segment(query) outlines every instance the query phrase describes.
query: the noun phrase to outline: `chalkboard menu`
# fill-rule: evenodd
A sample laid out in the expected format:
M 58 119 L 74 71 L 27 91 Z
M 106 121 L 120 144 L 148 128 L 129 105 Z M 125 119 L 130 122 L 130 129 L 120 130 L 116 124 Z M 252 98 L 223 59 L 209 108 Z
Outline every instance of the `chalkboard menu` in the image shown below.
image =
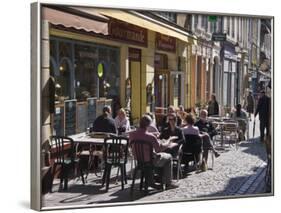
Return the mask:
M 112 99 L 106 99 L 105 101 L 105 105 L 112 107 L 110 108 L 113 109 L 112 103 Z
M 63 136 L 64 134 L 64 109 L 63 105 L 57 105 L 55 106 L 54 119 L 54 131 L 55 129 L 54 135 L 59 136 Z
M 96 117 L 100 116 L 101 114 L 102 116 L 104 105 L 105 107 L 105 99 L 98 99 L 96 103 Z
M 85 132 L 88 126 L 88 111 L 87 102 L 81 102 L 79 103 L 78 101 L 77 106 L 77 133 Z
M 68 100 L 64 102 L 64 106 L 65 124 L 65 134 L 66 136 L 71 135 L 76 133 L 76 100 Z
M 91 127 L 94 122 L 96 118 L 96 110 L 97 98 L 89 98 L 87 99 L 88 105 L 88 126 Z

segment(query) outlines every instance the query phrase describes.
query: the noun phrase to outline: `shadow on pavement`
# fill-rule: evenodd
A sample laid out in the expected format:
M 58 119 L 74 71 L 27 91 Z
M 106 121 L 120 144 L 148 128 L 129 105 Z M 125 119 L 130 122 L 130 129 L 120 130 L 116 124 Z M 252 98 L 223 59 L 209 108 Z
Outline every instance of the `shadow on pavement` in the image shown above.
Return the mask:
M 253 155 L 259 157 L 261 160 L 266 161 L 267 159 L 266 149 L 265 144 L 261 143 L 258 138 L 253 138 L 255 139 L 250 139 L 249 141 L 240 143 L 239 147 L 241 148 L 245 148 L 242 151 L 245 153 Z
M 255 187 L 253 191 L 249 191 L 250 187 L 256 183 L 252 183 L 251 185 L 247 185 L 245 184 L 249 179 L 252 175 L 248 175 L 246 176 L 241 176 L 233 178 L 230 179 L 230 180 L 224 189 L 220 191 L 206 195 L 197 197 L 200 198 L 206 198 L 219 197 L 232 198 L 232 196 L 235 196 L 236 197 L 240 195 L 242 196 L 249 195 L 262 194 L 266 194 L 265 189 L 264 187 L 260 187 L 263 183 L 264 185 L 264 181 L 262 179 Z M 257 181 L 257 180 L 258 179 L 254 180 Z

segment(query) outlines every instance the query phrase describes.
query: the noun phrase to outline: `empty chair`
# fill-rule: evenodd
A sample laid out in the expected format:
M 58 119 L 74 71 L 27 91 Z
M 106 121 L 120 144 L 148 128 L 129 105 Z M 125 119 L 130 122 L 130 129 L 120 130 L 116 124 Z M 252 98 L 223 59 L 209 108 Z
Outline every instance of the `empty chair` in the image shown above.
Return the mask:
M 229 141 L 229 146 L 231 142 L 234 141 L 234 142 L 236 146 L 236 150 L 238 147 L 238 141 L 239 137 L 238 132 L 239 128 L 238 130 L 238 123 L 236 122 L 225 122 L 223 128 L 223 132 L 224 142 L 225 140 Z
M 105 168 L 102 180 L 102 185 L 103 187 L 106 182 L 106 191 L 108 191 L 109 187 L 110 177 L 112 166 L 116 166 L 120 168 L 121 172 L 121 183 L 122 191 L 124 188 L 124 183 L 127 183 L 126 172 L 126 167 L 128 151 L 128 138 L 116 136 L 112 136 L 104 139 L 104 158 Z
M 75 149 L 74 148 L 74 142 L 71 138 L 58 136 L 52 136 L 51 139 L 52 143 L 52 147 L 54 147 L 55 153 L 52 154 L 55 155 L 54 166 L 53 164 L 53 169 L 52 186 L 56 170 L 58 164 L 61 168 L 60 173 L 60 185 L 61 187 L 64 181 L 64 185 L 63 189 L 66 190 L 68 187 L 68 179 L 71 169 L 75 170 L 76 166 L 80 167 L 79 168 L 83 184 L 85 183 L 84 180 L 82 169 L 81 167 L 79 158 L 77 158 Z

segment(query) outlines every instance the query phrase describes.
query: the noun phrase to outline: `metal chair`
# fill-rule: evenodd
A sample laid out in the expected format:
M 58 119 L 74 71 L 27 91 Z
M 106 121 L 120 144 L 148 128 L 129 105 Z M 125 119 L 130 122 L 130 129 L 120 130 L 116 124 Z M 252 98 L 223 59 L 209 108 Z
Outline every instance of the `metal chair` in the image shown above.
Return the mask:
M 126 172 L 126 167 L 128 151 L 128 138 L 123 137 L 119 136 L 112 136 L 108 138 L 105 138 L 104 143 L 104 158 L 105 168 L 102 180 L 102 185 L 103 187 L 106 182 L 106 190 L 107 192 L 109 188 L 110 176 L 112 166 L 116 166 L 120 168 L 121 172 L 121 183 L 122 191 L 124 188 L 124 182 L 127 183 Z
M 196 167 L 197 170 L 198 168 L 198 163 L 200 162 L 200 158 L 202 151 L 202 140 L 200 136 L 198 135 L 191 135 L 187 134 L 186 136 L 185 134 L 185 141 L 186 141 L 182 148 L 183 150 L 183 154 L 182 158 L 186 165 L 188 165 L 190 161 L 193 161 L 195 163 Z
M 139 171 L 141 172 L 140 185 L 140 190 L 144 189 L 143 188 L 143 181 L 145 181 L 144 187 L 145 191 L 146 192 L 147 192 L 149 184 L 151 184 L 153 181 L 154 170 L 155 168 L 153 164 L 153 147 L 151 143 L 146 141 L 140 140 L 135 140 L 130 142 L 133 150 L 134 157 L 137 161 L 137 164 L 134 170 L 131 188 L 131 194 L 133 197 L 134 186 L 137 173 Z M 148 159 L 145 158 L 145 152 L 148 152 Z M 162 177 L 161 180 L 161 186 L 164 190 L 164 186 L 162 182 Z M 162 172 L 162 169 L 160 169 L 160 172 Z
M 237 123 L 238 121 L 238 126 L 240 135 L 244 137 L 244 138 L 241 139 L 246 139 L 247 137 L 247 141 L 249 138 L 249 134 L 248 119 L 238 118 L 236 118 Z M 246 136 L 245 135 L 246 133 Z
M 239 128 L 238 130 L 238 122 L 230 121 L 232 122 L 225 122 L 224 126 L 223 127 L 223 133 L 224 141 L 229 141 L 229 145 L 230 147 L 230 142 L 233 141 L 235 142 L 236 148 L 237 150 L 238 148 L 238 141 L 239 137 L 238 132 Z
M 182 177 L 181 162 L 182 162 L 183 150 L 182 151 L 183 144 L 181 144 L 179 148 L 176 156 L 172 158 L 174 159 L 172 159 L 173 161 L 173 166 L 175 162 L 176 163 L 177 173 L 177 182 L 181 176 Z
M 85 184 L 83 173 L 79 158 L 77 158 L 76 153 L 74 146 L 74 142 L 71 138 L 59 136 L 53 136 L 51 137 L 52 147 L 53 145 L 55 152 L 52 154 L 55 155 L 55 158 L 53 166 L 52 179 L 52 184 L 51 184 L 53 187 L 53 182 L 56 171 L 57 166 L 59 165 L 61 166 L 60 179 L 60 184 L 62 187 L 62 185 L 64 181 L 64 185 L 63 189 L 67 191 L 68 185 L 68 179 L 70 170 L 72 169 L 75 171 L 76 166 L 78 165 L 83 184 Z

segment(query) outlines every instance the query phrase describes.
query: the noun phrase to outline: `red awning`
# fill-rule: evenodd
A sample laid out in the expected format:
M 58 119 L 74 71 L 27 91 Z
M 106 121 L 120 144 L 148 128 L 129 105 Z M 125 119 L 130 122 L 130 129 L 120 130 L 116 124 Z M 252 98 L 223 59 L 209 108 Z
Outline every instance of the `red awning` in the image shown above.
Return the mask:
M 92 32 L 105 35 L 108 35 L 108 23 L 88 18 L 82 17 L 78 15 L 73 14 L 57 10 L 51 8 L 43 7 L 42 10 L 42 16 L 43 20 L 47 20 L 51 23 L 55 25 L 62 25 L 65 27 L 71 27 L 80 30 L 84 30 L 88 32 Z

